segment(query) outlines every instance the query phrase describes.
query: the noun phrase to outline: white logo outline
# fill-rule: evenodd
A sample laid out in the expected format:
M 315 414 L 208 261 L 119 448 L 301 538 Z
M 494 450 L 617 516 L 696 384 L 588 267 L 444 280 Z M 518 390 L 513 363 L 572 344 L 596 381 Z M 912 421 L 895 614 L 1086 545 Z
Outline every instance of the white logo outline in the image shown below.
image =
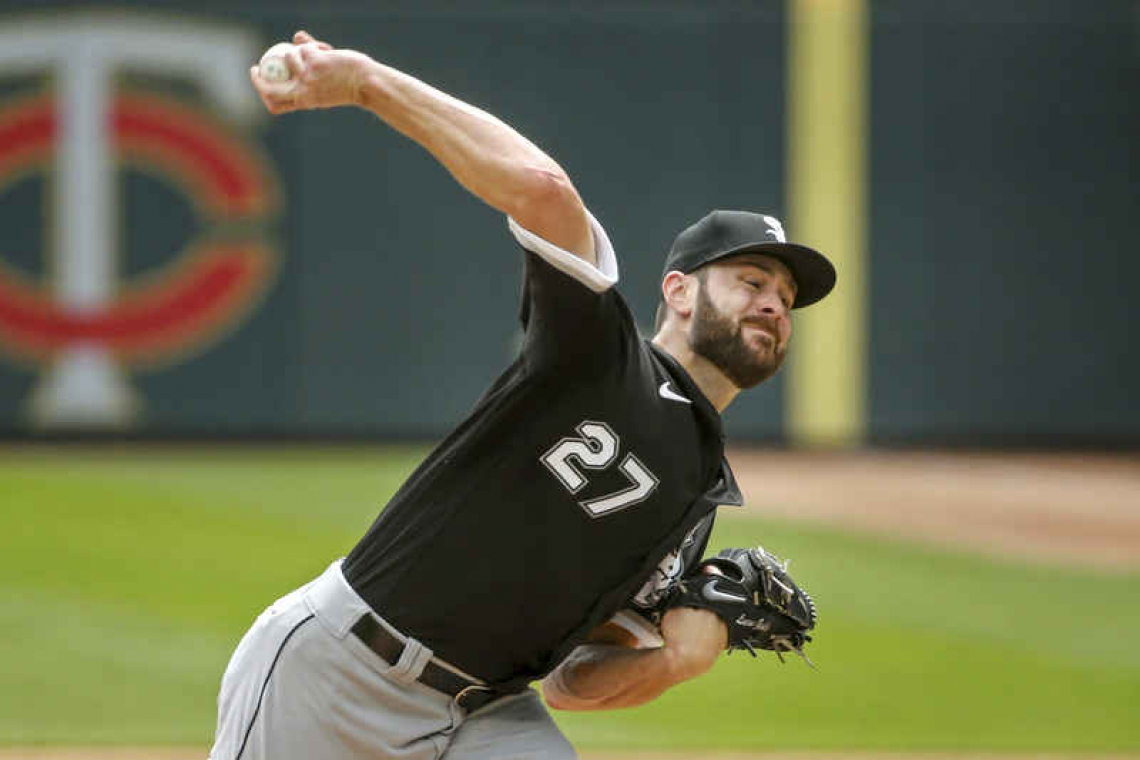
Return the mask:
M 769 215 L 762 215 L 763 220 L 771 229 L 765 230 L 766 234 L 770 235 L 777 241 L 781 243 L 786 243 L 786 235 L 781 223 L 777 218 Z

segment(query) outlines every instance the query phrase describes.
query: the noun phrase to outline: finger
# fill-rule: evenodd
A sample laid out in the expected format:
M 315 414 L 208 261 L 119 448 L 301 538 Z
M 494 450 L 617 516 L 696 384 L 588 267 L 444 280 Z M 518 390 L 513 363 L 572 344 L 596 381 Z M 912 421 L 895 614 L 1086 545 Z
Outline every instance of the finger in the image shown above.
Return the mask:
M 285 52 L 283 57 L 289 69 L 291 75 L 291 79 L 286 81 L 293 81 L 300 77 L 302 73 L 306 68 L 305 62 L 301 51 L 306 49 L 299 47 L 294 47 Z
M 301 45 L 308 43 L 313 43 L 321 50 L 332 50 L 333 46 L 329 43 L 317 40 L 309 32 L 300 29 L 294 36 L 294 44 Z
M 263 99 L 268 110 L 274 115 L 278 115 L 298 110 L 298 106 L 294 100 L 287 98 L 269 96 Z
M 250 79 L 255 88 L 263 98 L 270 96 L 279 95 L 286 89 L 292 89 L 293 81 L 289 80 L 282 82 L 271 81 L 264 79 L 261 75 L 259 65 L 253 65 L 250 69 Z
M 259 76 L 259 65 L 250 67 L 250 78 L 264 106 L 271 114 L 275 115 L 299 109 L 296 99 L 292 93 L 293 87 L 293 82 L 279 83 L 267 82 Z
M 252 83 L 255 89 L 264 101 L 266 84 L 260 75 L 260 67 L 257 65 L 252 65 L 249 71 L 251 83 Z

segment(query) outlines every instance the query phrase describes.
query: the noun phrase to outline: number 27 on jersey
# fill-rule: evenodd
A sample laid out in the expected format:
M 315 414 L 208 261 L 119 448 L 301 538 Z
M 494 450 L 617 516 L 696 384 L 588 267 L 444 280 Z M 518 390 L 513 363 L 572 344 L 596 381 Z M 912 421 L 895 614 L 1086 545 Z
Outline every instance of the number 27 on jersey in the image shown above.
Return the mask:
M 541 462 L 572 495 L 581 491 L 589 482 L 583 470 L 604 471 L 620 458 L 620 438 L 606 423 L 586 420 L 575 427 L 579 436 L 563 438 L 540 457 Z M 610 494 L 577 502 L 592 517 L 601 517 L 639 503 L 648 498 L 658 486 L 660 480 L 630 451 L 621 461 L 617 468 L 631 481 L 629 486 Z

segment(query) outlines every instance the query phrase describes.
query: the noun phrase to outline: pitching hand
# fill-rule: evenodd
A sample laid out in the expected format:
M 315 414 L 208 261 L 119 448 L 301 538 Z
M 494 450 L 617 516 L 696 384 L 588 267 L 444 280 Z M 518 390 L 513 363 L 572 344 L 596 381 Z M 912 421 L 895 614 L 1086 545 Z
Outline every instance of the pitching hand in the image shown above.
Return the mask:
M 261 77 L 257 64 L 250 69 L 251 80 L 267 110 L 274 115 L 300 110 L 324 108 L 356 104 L 363 76 L 372 59 L 356 51 L 337 49 L 327 43 L 318 41 L 305 31 L 297 31 L 292 39 L 293 46 L 282 55 L 292 75 L 285 81 L 267 81 Z

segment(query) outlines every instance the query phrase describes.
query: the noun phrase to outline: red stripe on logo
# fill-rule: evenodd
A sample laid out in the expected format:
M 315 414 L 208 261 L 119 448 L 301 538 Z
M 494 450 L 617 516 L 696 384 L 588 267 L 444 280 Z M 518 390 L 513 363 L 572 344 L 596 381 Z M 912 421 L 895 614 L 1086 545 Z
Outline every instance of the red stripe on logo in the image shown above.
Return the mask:
M 166 99 L 139 95 L 121 95 L 116 99 L 111 116 L 115 142 L 125 153 L 141 153 L 158 162 L 176 165 L 178 175 L 191 180 L 203 196 L 197 199 L 207 204 L 214 212 L 228 216 L 250 216 L 264 213 L 272 200 L 264 169 L 250 157 L 248 147 L 236 141 L 199 113 Z M 20 165 L 41 160 L 53 151 L 58 124 L 54 103 L 48 97 L 36 97 L 0 112 L 0 176 L 10 173 Z
M 49 101 L 43 100 L 20 103 L 20 107 L 7 109 L 0 113 L 0 177 L 14 171 L 20 164 L 37 162 L 53 149 L 56 129 L 56 121 Z
M 182 174 L 193 178 L 214 211 L 231 216 L 255 215 L 264 212 L 269 202 L 269 193 L 263 172 L 249 157 L 247 147 L 236 142 L 198 113 L 168 100 L 138 95 L 121 95 L 116 101 L 112 116 L 112 121 L 117 143 L 128 152 L 140 151 L 160 163 L 174 163 Z
M 30 289 L 16 278 L 0 269 L 0 334 L 24 353 L 44 356 L 69 344 L 88 342 L 102 344 L 125 358 L 163 348 L 177 349 L 182 347 L 187 338 L 203 332 L 248 300 L 250 292 L 263 278 L 270 259 L 268 251 L 257 245 L 221 245 L 192 256 L 177 276 L 126 295 L 105 311 L 89 314 L 69 312 L 56 305 L 48 295 Z

